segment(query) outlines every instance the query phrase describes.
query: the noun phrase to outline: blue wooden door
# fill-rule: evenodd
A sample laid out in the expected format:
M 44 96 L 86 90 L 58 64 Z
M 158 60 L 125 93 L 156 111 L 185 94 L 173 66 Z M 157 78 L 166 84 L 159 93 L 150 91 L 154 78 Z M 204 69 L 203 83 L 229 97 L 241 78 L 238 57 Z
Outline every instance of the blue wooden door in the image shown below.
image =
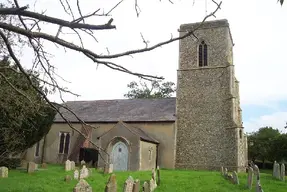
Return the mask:
M 113 165 L 113 170 L 116 171 L 126 171 L 128 168 L 128 155 L 129 155 L 128 151 L 128 147 L 122 142 L 118 142 L 113 146 L 111 158 Z

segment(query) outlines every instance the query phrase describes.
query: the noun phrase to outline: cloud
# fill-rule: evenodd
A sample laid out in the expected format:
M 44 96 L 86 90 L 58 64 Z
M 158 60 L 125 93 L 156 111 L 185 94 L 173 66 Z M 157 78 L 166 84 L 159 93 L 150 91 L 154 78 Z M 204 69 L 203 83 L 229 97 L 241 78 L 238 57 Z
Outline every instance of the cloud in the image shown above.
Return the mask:
M 285 128 L 284 130 L 285 123 L 287 120 L 287 111 L 283 111 L 281 112 L 276 112 L 271 114 L 265 115 L 263 115 L 257 118 L 252 118 L 248 120 L 244 123 L 245 131 L 246 132 L 250 132 L 257 131 L 259 128 L 267 126 L 270 126 L 274 128 L 278 129 L 283 132 L 286 132 Z

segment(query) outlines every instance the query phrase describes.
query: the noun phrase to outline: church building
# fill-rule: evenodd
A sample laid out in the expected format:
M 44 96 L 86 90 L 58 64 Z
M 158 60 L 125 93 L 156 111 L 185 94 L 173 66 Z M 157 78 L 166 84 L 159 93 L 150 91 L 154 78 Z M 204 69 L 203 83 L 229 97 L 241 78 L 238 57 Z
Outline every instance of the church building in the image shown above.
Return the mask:
M 177 87 L 176 98 L 142 99 L 128 99 L 81 101 L 69 101 L 65 104 L 85 123 L 84 125 L 70 112 L 60 109 L 64 117 L 76 128 L 84 134 L 91 142 L 69 127 L 68 123 L 57 114 L 50 131 L 42 140 L 25 153 L 25 159 L 29 161 L 53 163 L 62 163 L 68 159 L 78 162 L 82 159 L 81 154 L 84 149 L 96 149 L 98 157 L 94 158 L 96 167 L 104 167 L 106 163 L 113 164 L 114 171 L 139 170 L 150 170 L 157 166 L 170 169 L 186 169 L 219 170 L 222 165 L 230 170 L 243 171 L 247 164 L 247 138 L 243 130 L 239 91 L 239 83 L 235 76 L 233 60 L 233 42 L 228 22 L 227 20 L 215 20 L 202 23 L 182 24 L 179 30 L 181 36 L 196 28 L 195 34 L 179 41 L 179 63 L 177 73 Z

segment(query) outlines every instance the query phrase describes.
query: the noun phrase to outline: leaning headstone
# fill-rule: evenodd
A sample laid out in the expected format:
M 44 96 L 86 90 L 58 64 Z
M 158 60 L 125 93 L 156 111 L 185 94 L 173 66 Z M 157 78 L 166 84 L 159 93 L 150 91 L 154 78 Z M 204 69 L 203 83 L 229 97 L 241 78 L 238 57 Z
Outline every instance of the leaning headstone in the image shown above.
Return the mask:
M 125 180 L 124 187 L 124 192 L 132 192 L 133 190 L 133 185 L 134 181 L 132 177 L 130 175 L 126 181 Z
M 92 192 L 92 187 L 83 179 L 81 179 L 74 188 L 73 191 L 74 192 Z
M 248 169 L 248 178 L 247 185 L 248 189 L 251 189 L 252 188 L 253 178 L 253 169 L 254 168 L 250 167 Z
M 71 170 L 75 170 L 75 162 L 73 161 L 71 161 Z
M 145 181 L 143 185 L 143 192 L 152 192 L 150 190 L 149 183 Z
M 109 172 L 109 174 L 113 172 L 113 164 L 109 164 L 108 174 Z
M 224 168 L 224 177 L 227 177 L 228 175 L 228 169 L 226 168 Z
M 285 181 L 285 165 L 283 162 L 281 165 L 281 170 L 280 174 L 281 172 L 281 177 L 280 177 L 282 181 Z
M 71 180 L 71 176 L 70 175 L 66 175 L 64 179 L 65 182 L 70 182 Z
M 71 161 L 69 160 L 68 159 L 65 163 L 65 171 L 70 171 L 71 169 Z
M 77 179 L 78 181 L 79 177 L 79 172 L 80 171 L 76 170 L 74 172 L 74 179 Z
M 34 172 L 36 168 L 36 164 L 33 162 L 29 162 L 27 165 L 27 172 L 29 173 L 33 173 Z
M 3 166 L 4 167 L 0 167 L 0 178 L 7 178 L 8 176 L 8 168 Z
M 132 192 L 139 192 L 140 190 L 140 181 L 137 179 L 136 179 L 133 184 L 133 188 Z
M 237 174 L 234 170 L 232 174 L 233 174 L 233 183 L 237 185 L 239 185 L 239 179 Z
M 278 162 L 274 161 L 273 168 L 273 172 L 272 176 L 275 177 L 276 169 L 276 165 L 277 163 Z
M 157 184 L 159 187 L 160 183 L 160 170 L 158 165 L 157 167 Z
M 108 182 L 105 188 L 105 192 L 117 192 L 117 186 L 116 175 L 114 174 L 113 173 L 110 177 Z
M 257 180 L 256 185 L 256 192 L 263 192 L 263 190 L 260 183 L 260 180 Z

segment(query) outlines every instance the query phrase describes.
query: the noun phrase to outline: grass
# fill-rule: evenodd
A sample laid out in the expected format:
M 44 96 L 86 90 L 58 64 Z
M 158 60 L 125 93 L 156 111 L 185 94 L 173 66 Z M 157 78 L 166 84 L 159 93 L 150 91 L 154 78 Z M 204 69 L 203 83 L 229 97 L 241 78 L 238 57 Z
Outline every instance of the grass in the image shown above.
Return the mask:
M 222 177 L 219 172 L 198 171 L 176 170 L 161 170 L 161 185 L 154 192 L 174 192 L 178 191 L 181 192 L 210 192 L 208 191 L 217 192 L 231 192 L 248 191 L 246 188 L 247 177 L 247 173 L 240 173 L 239 175 L 240 185 L 233 185 Z M 48 165 L 48 170 L 39 170 L 32 174 L 28 174 L 22 170 L 9 170 L 9 178 L 0 178 L 0 192 L 69 192 L 73 191 L 73 187 L 76 185 L 77 181 L 73 180 L 69 183 L 64 182 L 65 175 L 69 175 L 73 176 L 73 171 L 65 172 L 63 166 L 55 165 Z M 270 171 L 268 172 L 261 173 L 261 182 L 264 192 L 286 192 L 287 186 L 287 182 L 278 181 L 272 178 Z M 141 179 L 141 184 L 146 180 L 151 178 L 151 171 L 141 171 L 137 172 L 117 172 L 118 191 L 122 192 L 124 182 L 130 174 L 135 179 Z M 94 169 L 92 175 L 85 180 L 92 186 L 94 192 L 104 191 L 105 185 L 108 179 L 109 175 L 104 175 Z M 255 189 L 255 182 L 254 187 L 250 191 L 254 191 Z

